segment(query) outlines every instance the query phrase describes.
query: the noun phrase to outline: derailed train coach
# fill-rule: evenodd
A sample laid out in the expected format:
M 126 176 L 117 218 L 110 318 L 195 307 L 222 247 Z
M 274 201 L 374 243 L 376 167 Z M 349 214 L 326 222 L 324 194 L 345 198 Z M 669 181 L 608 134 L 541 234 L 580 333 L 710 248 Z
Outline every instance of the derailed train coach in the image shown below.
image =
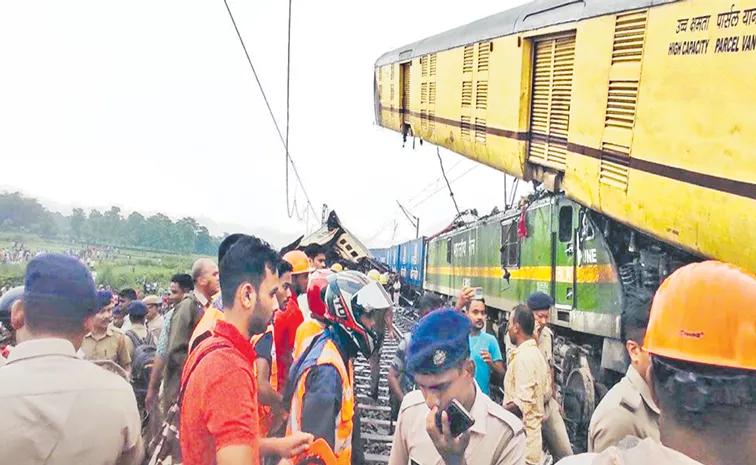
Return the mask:
M 642 292 L 652 293 L 664 279 L 677 268 L 698 258 L 638 233 L 561 195 L 540 192 L 523 201 L 520 206 L 450 230 L 429 240 L 427 245 L 424 289 L 452 298 L 457 296 L 462 286 L 481 287 L 486 302 L 490 329 L 498 335 L 501 344 L 509 312 L 515 305 L 525 302 L 530 292 L 543 291 L 555 299 L 551 320 L 555 335 L 555 354 L 558 390 L 563 401 L 566 422 L 573 444 L 580 450 L 585 450 L 585 438 L 593 410 L 604 393 L 623 376 L 629 362 L 621 335 L 621 313 L 628 296 Z

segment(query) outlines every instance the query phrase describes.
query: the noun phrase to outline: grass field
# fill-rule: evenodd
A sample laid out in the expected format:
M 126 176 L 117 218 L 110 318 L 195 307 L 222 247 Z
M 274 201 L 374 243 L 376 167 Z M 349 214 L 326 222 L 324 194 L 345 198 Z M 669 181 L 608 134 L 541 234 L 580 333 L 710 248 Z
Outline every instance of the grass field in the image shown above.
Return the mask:
M 91 271 L 96 275 L 97 284 L 107 285 L 117 289 L 132 287 L 141 291 L 144 282 L 156 282 L 159 289 L 168 290 L 170 277 L 178 272 L 189 273 L 192 264 L 199 256 L 130 248 L 118 248 L 120 253 L 107 259 L 95 260 L 89 263 Z M 36 236 L 8 233 L 0 233 L 0 249 L 11 247 L 13 242 L 23 242 L 24 247 L 34 253 L 41 250 L 49 252 L 63 252 L 69 249 L 77 251 L 87 248 L 87 244 L 73 242 L 53 241 Z M 26 263 L 0 264 L 0 286 L 22 284 Z

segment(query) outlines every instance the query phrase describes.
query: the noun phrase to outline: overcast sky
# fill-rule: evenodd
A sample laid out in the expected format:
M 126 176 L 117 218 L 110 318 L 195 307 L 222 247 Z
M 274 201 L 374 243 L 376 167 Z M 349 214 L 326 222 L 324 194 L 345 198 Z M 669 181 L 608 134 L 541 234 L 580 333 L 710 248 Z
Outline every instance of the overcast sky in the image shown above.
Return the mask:
M 305 232 L 306 223 L 287 217 L 284 181 L 284 152 L 222 1 L 16 1 L 0 1 L 0 183 L 64 204 L 102 207 L 116 204 L 126 211 L 163 212 L 173 216 L 209 217 L 219 223 L 234 223 L 253 230 L 262 226 L 295 236 Z M 519 0 L 386 0 L 375 2 L 293 0 L 290 151 L 318 215 L 324 202 L 337 211 L 344 224 L 371 247 L 414 238 L 414 229 L 397 209 L 397 199 L 421 219 L 421 234 L 432 234 L 448 223 L 456 212 L 442 181 L 434 146 L 401 147 L 401 135 L 374 125 L 372 64 L 383 52 L 523 3 Z M 263 2 L 233 0 L 229 2 L 282 130 L 285 123 L 287 1 Z M 477 208 L 482 215 L 503 202 L 503 174 L 442 149 L 446 166 L 460 209 Z M 292 176 L 289 189 L 304 212 L 305 197 Z

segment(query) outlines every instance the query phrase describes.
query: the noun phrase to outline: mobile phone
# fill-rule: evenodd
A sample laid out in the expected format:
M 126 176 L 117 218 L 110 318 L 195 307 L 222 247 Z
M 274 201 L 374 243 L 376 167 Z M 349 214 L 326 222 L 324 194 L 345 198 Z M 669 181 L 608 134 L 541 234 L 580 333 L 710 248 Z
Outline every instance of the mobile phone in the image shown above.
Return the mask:
M 450 424 L 450 430 L 453 437 L 456 437 L 469 429 L 475 422 L 473 418 L 470 414 L 462 405 L 458 400 L 454 399 L 445 410 L 449 418 Z M 442 430 L 442 411 L 438 411 L 436 415 L 436 425 L 440 432 Z
M 477 287 L 475 288 L 474 289 L 475 293 L 474 296 L 474 300 L 479 300 L 483 299 L 483 291 L 482 287 Z

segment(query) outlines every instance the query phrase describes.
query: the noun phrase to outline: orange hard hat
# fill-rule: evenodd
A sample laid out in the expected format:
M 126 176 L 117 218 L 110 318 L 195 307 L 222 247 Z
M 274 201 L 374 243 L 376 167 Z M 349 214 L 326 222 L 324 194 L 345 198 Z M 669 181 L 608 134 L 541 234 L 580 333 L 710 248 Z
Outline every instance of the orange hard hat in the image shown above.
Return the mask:
M 315 464 L 320 465 L 337 465 L 337 460 L 334 453 L 327 442 L 323 439 L 319 438 L 309 445 L 308 449 L 304 452 L 293 458 L 292 462 L 296 465 L 311 465 Z
M 756 286 L 756 276 L 735 266 L 715 261 L 707 261 L 687 265 L 679 269 L 664 281 L 654 296 L 644 346 L 649 353 L 677 360 L 738 369 L 756 370 Z
M 284 260 L 291 264 L 293 268 L 292 274 L 308 273 L 314 270 L 311 268 L 309 260 L 306 254 L 302 251 L 296 250 L 287 252 L 283 257 L 283 261 Z

